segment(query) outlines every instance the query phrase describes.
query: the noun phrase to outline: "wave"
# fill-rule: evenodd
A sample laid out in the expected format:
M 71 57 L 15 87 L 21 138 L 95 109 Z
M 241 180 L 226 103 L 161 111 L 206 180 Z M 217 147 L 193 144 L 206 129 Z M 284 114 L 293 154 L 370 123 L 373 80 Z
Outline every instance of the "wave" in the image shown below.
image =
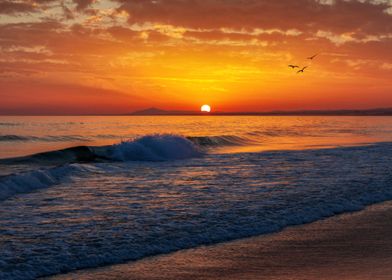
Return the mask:
M 0 142 L 11 141 L 28 141 L 29 139 L 30 138 L 22 136 L 14 135 L 0 135 Z
M 48 162 L 66 163 L 75 162 L 91 162 L 104 160 L 125 161 L 155 161 L 179 159 L 184 159 L 200 155 L 203 148 L 211 148 L 223 146 L 239 146 L 261 144 L 255 140 L 250 138 L 230 135 L 214 136 L 190 136 L 186 137 L 168 134 L 157 135 L 149 135 L 121 142 L 122 143 L 105 146 L 76 146 L 59 150 L 45 152 L 17 158 L 0 159 L 0 163 L 13 164 L 11 163 Z M 88 141 L 89 139 L 85 137 L 75 135 L 61 136 L 44 136 L 40 137 L 32 136 L 10 135 L 0 135 L 0 142 L 5 141 L 46 141 L 50 142 L 63 141 Z M 116 138 L 112 135 L 101 135 L 100 138 Z
M 180 136 L 167 134 L 162 135 L 151 135 L 145 136 L 132 140 L 124 141 L 118 144 L 97 147 L 95 146 L 76 146 L 60 150 L 45 152 L 23 157 L 4 159 L 0 159 L 0 164 L 37 163 L 43 163 L 48 162 L 62 164 L 76 162 L 124 161 L 159 161 L 184 159 L 199 156 L 203 154 L 200 145 L 215 145 L 232 144 L 239 139 L 230 138 L 192 137 L 188 138 Z
M 45 152 L 23 157 L 4 159 L 0 159 L 0 163 L 12 164 L 23 163 L 43 163 L 48 162 L 62 164 L 76 162 L 124 161 L 158 161 L 184 159 L 199 156 L 203 154 L 204 148 L 211 148 L 227 146 L 235 146 L 254 145 L 259 143 L 252 139 L 244 137 L 228 135 L 216 136 L 190 136 L 186 137 L 168 134 L 157 135 L 149 135 L 122 142 L 117 144 L 105 146 L 77 146 L 59 150 Z M 23 141 L 36 139 L 32 136 L 4 135 L 0 137 L 0 141 Z M 53 139 L 67 141 L 63 138 L 55 138 L 51 137 L 46 140 Z M 68 140 L 72 138 L 81 140 L 81 138 L 68 136 Z M 40 137 L 40 140 L 47 138 Z
M 168 160 L 185 159 L 193 157 L 200 156 L 202 153 L 194 143 L 184 137 L 173 135 L 153 135 L 149 136 L 145 136 L 132 141 L 126 141 L 112 146 L 102 154 L 99 156 L 115 160 L 126 161 L 161 161 Z
M 219 136 L 189 136 L 185 138 L 199 146 L 227 146 L 248 145 L 258 143 L 255 140 L 248 137 L 243 137 L 231 135 L 221 135 Z M 26 142 L 30 141 L 31 142 L 55 142 L 78 141 L 88 141 L 92 139 L 84 136 L 78 135 L 69 135 L 47 136 L 18 135 L 0 135 L 0 142 L 14 142 L 12 141 Z M 94 136 L 97 138 L 112 139 L 119 138 L 118 136 L 109 134 L 105 135 L 102 134 Z M 159 137 L 159 135 L 148 135 L 144 137 Z
M 23 124 L 24 123 L 20 123 L 18 122 L 19 123 L 14 122 L 0 122 L 0 126 L 22 126 Z
M 14 195 L 22 193 L 27 193 L 39 189 L 52 186 L 62 182 L 61 178 L 67 178 L 68 174 L 73 172 L 75 168 L 75 164 L 85 163 L 143 161 L 150 161 L 152 162 L 174 160 L 182 160 L 202 156 L 204 153 L 202 147 L 211 147 L 231 145 L 245 145 L 251 143 L 248 139 L 234 136 L 192 137 L 184 137 L 175 135 L 166 134 L 162 135 L 151 135 L 142 137 L 112 145 L 99 147 L 87 146 L 79 146 L 36 154 L 24 157 L 5 159 L 0 159 L 0 165 L 7 165 L 7 167 L 15 165 L 28 165 L 36 169 L 12 174 L 0 177 L 0 200 L 4 200 Z
M 172 135 L 151 135 L 109 146 L 97 147 L 80 146 L 56 151 L 41 153 L 30 156 L 18 158 L 0 160 L 0 164 L 42 164 L 49 163 L 62 166 L 36 170 L 8 175 L 0 177 L 0 200 L 4 200 L 16 194 L 28 192 L 58 184 L 71 173 L 75 171 L 76 166 L 79 168 L 84 165 L 74 165 L 80 163 L 127 161 L 160 161 L 186 159 L 202 155 L 202 153 L 194 143 L 183 137 Z
M 77 146 L 64 149 L 40 153 L 23 157 L 4 159 L 0 159 L 0 164 L 11 164 L 35 162 L 56 162 L 60 163 L 83 162 L 116 161 L 158 161 L 184 159 L 201 155 L 202 153 L 199 147 L 185 137 L 167 134 L 169 135 L 152 135 L 140 137 L 133 140 L 123 141 L 121 143 L 107 146 Z
M 62 166 L 46 169 L 42 169 L 9 175 L 1 177 L 0 184 L 0 201 L 5 200 L 17 194 L 27 193 L 36 190 L 49 187 L 64 182 L 66 182 L 71 174 L 89 172 L 93 170 L 85 165 L 71 164 L 69 165 Z
M 78 163 L 99 161 L 101 157 L 95 154 L 92 147 L 84 146 L 78 146 L 74 147 L 58 150 L 40 153 L 22 157 L 12 158 L 0 159 L 0 165 L 29 164 L 40 165 L 40 164 L 44 165 L 49 164 L 53 165 L 56 164 Z
M 0 135 L 0 142 L 12 142 L 16 141 L 21 142 L 40 142 L 38 141 L 45 142 L 55 142 L 76 141 L 87 141 L 90 139 L 89 138 L 81 136 L 76 135 L 72 135 L 50 136 L 36 136 L 26 135 L 28 136 L 22 135 Z
M 214 146 L 212 147 L 219 146 L 235 146 L 252 145 L 257 144 L 259 143 L 255 140 L 249 138 L 237 136 L 229 135 L 224 135 L 220 136 L 191 136 L 187 137 L 187 139 L 200 146 Z

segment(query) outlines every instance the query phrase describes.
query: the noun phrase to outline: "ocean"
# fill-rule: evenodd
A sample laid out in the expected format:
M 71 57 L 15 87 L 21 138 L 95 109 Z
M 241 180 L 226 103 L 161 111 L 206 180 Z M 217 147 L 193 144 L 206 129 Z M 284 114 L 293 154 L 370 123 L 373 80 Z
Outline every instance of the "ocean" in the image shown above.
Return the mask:
M 392 199 L 392 117 L 326 117 L 180 116 L 138 117 L 134 116 L 10 117 L 2 116 L 0 120 L 0 279 L 28 279 L 64 273 L 79 269 L 105 266 L 195 247 L 276 232 L 289 226 L 307 223 L 346 212 L 360 210 L 368 205 Z

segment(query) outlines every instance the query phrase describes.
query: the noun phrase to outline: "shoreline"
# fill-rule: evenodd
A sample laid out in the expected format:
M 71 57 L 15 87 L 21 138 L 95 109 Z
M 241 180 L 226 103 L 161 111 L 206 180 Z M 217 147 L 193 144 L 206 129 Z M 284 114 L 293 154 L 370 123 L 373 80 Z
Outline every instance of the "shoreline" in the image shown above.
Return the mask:
M 308 224 L 292 226 L 276 233 L 191 249 L 183 250 L 164 255 L 155 256 L 132 262 L 91 269 L 81 270 L 62 275 L 53 276 L 45 279 L 141 279 L 147 280 L 168 279 L 278 279 L 282 280 L 307 279 L 318 279 L 333 280 L 342 279 L 353 280 L 378 279 L 382 280 L 389 279 L 392 274 L 392 200 L 369 206 L 363 210 L 357 212 L 345 213 Z

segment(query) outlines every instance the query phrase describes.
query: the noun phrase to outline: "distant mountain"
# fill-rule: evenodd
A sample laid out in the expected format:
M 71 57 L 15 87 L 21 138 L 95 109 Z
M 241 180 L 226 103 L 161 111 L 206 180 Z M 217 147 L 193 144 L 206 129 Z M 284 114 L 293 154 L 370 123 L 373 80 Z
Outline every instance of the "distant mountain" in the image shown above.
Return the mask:
M 243 115 L 254 116 L 392 116 L 392 108 L 361 109 L 335 110 L 308 110 L 286 111 L 279 111 L 257 112 L 215 112 L 207 113 L 196 111 L 170 111 L 152 107 L 144 110 L 136 111 L 130 114 L 136 116 L 144 116 L 165 115 L 169 116 L 192 115 L 206 115 L 229 116 L 239 116 Z
M 159 109 L 160 108 L 150 107 L 152 108 L 143 109 L 145 110 L 136 111 L 130 114 L 130 115 L 139 116 L 145 116 L 164 115 L 199 115 L 203 114 L 201 112 L 189 111 L 171 111 Z
M 167 111 L 159 109 L 159 108 L 158 108 L 153 107 L 149 108 L 131 113 L 131 115 L 162 115 L 166 115 L 167 113 Z

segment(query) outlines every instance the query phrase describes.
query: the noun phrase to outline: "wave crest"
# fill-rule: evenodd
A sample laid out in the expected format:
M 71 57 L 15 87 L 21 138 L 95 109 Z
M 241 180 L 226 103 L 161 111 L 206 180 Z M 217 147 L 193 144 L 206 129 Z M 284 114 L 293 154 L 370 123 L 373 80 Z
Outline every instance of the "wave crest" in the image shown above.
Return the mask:
M 200 156 L 202 153 L 194 143 L 184 137 L 173 135 L 149 135 L 151 136 L 146 136 L 130 141 L 126 141 L 112 146 L 112 150 L 108 157 L 114 160 L 127 161 L 155 161 L 172 160 L 185 159 Z

